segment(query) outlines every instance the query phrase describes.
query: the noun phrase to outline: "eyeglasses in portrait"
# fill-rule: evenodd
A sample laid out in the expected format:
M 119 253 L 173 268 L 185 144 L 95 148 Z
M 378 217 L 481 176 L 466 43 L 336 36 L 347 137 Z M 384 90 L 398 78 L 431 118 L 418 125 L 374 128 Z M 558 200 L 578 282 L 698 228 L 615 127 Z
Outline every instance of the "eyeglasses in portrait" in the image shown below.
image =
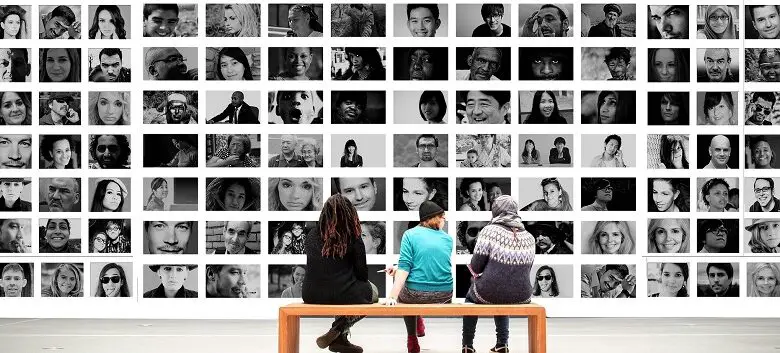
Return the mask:
M 131 160 L 130 139 L 130 135 L 115 135 L 106 134 L 102 135 L 89 135 L 89 169 L 129 169 Z
M 533 287 L 532 298 L 573 298 L 574 289 L 572 285 L 573 281 L 573 266 L 569 265 L 547 264 L 535 264 L 531 269 L 531 280 Z
M 739 252 L 740 240 L 739 219 L 697 219 L 697 235 L 696 249 L 699 254 L 734 254 Z
M 744 178 L 745 183 L 744 188 L 749 191 L 744 195 L 744 206 L 750 205 L 747 212 L 780 212 L 780 202 L 775 195 L 775 183 L 780 181 L 780 179 L 766 176 L 754 177 Z M 739 193 L 738 192 L 734 200 L 739 206 Z
M 393 135 L 394 141 L 394 167 L 403 167 L 420 168 L 425 167 L 442 168 L 446 168 L 448 163 L 448 150 L 449 144 L 447 135 L 425 134 L 417 135 L 398 134 Z
M 582 178 L 581 183 L 582 196 L 581 199 L 582 211 L 636 211 L 636 178 Z
M 88 244 L 90 253 L 131 254 L 131 242 L 132 236 L 130 219 L 89 219 L 88 233 L 89 231 Z
M 305 255 L 305 245 L 306 237 L 310 232 L 318 227 L 318 223 L 313 221 L 270 221 L 268 224 L 268 234 L 269 238 L 268 245 L 268 253 L 276 255 Z
M 117 263 L 113 262 L 92 262 L 90 268 L 92 277 L 91 286 L 94 292 L 93 297 L 103 298 L 104 297 L 110 298 L 121 297 L 134 297 L 133 292 L 134 281 L 133 272 L 133 264 L 130 262 L 121 262 Z
M 81 125 L 81 92 L 39 92 L 39 125 L 43 126 L 62 125 Z
M 143 49 L 144 56 L 144 72 L 143 79 L 155 81 L 159 80 L 164 81 L 190 81 L 198 79 L 198 64 L 197 47 L 147 47 Z

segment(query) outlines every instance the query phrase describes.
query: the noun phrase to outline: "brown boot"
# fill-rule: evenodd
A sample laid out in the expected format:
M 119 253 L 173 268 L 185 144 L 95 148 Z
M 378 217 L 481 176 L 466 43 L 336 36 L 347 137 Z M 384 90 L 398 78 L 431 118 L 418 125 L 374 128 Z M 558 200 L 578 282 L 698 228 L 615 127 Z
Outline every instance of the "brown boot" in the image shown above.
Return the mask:
M 331 352 L 348 353 L 362 353 L 363 351 L 362 347 L 353 344 L 349 342 L 347 338 L 347 333 L 339 335 L 335 340 L 334 339 L 328 347 Z
M 334 327 L 327 332 L 316 339 L 317 346 L 322 349 L 327 347 L 335 340 L 339 337 L 341 333 L 339 329 Z

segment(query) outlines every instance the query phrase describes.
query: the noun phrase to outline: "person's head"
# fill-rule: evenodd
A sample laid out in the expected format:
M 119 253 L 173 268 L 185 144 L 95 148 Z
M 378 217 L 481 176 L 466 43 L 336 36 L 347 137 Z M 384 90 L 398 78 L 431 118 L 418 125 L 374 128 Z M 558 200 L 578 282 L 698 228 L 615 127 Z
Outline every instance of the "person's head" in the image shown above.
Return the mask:
M 490 80 L 493 75 L 499 71 L 501 67 L 502 55 L 502 51 L 500 48 L 492 47 L 475 47 L 467 59 L 467 63 L 469 66 L 469 80 Z
M 24 185 L 31 183 L 26 181 L 22 178 L 2 178 L 0 181 L 0 196 L 2 196 L 7 203 L 14 203 L 20 198 L 22 193 L 24 189 Z
M 123 167 L 128 163 L 130 155 L 130 146 L 128 137 L 124 135 L 92 135 L 90 143 L 90 154 L 93 160 L 98 162 L 101 169 L 114 169 Z
M 40 71 L 40 82 L 80 82 L 80 50 L 76 48 L 45 48 L 41 50 L 41 59 L 44 61 Z
M 566 140 L 562 137 L 559 136 L 555 138 L 554 143 L 555 148 L 559 151 L 562 151 L 566 144 Z
M 305 138 L 300 140 L 300 152 L 301 156 L 305 162 L 309 165 L 316 164 L 317 158 L 320 154 L 320 149 L 319 145 L 315 139 L 311 138 Z
M 495 33 L 499 32 L 502 28 L 502 21 L 504 14 L 505 10 L 503 4 L 483 4 L 480 10 L 482 19 L 489 28 L 489 29 Z
M 99 53 L 99 63 L 103 77 L 108 82 L 116 82 L 119 74 L 123 66 L 122 61 L 122 53 L 121 49 L 115 48 L 104 48 Z
M 606 265 L 603 273 L 599 278 L 599 287 L 601 291 L 609 291 L 613 290 L 619 286 L 622 282 L 624 278 L 630 274 L 628 266 L 624 265 Z
M 623 221 L 597 221 L 594 228 L 588 240 L 589 253 L 596 254 L 630 254 L 635 252 L 635 247 L 634 238 L 627 222 Z
M 242 105 L 244 101 L 244 93 L 240 91 L 236 91 L 231 94 L 231 105 L 235 107 L 238 107 Z
M 63 263 L 58 265 L 51 278 L 50 288 L 55 297 L 64 297 L 81 295 L 82 287 L 83 275 L 81 270 L 74 264 L 70 263 Z
M 726 80 L 730 72 L 731 58 L 729 49 L 723 48 L 707 48 L 704 53 L 704 64 L 707 77 L 710 82 L 722 82 Z
M 765 39 L 776 39 L 780 34 L 780 10 L 777 5 L 747 5 L 747 11 L 750 12 L 753 26 L 758 33 L 759 37 Z
M 754 92 L 750 102 L 755 105 L 754 115 L 748 118 L 757 124 L 761 124 L 772 114 L 776 100 L 776 98 L 773 92 Z
M 706 7 L 704 22 L 704 29 L 705 33 L 709 39 L 736 39 L 735 27 L 730 8 L 724 5 L 710 5 Z
M 366 222 L 361 222 L 361 229 L 362 231 L 361 236 L 367 254 L 384 254 L 385 252 L 386 227 L 384 222 L 376 221 L 368 221 Z
M 410 80 L 429 80 L 440 79 L 437 71 L 436 62 L 436 56 L 433 50 L 426 48 L 413 48 L 409 53 L 408 62 L 409 60 L 409 76 Z
M 775 160 L 775 156 L 772 147 L 763 135 L 752 136 L 750 143 L 751 155 L 752 161 L 757 169 L 773 168 Z
M 108 242 L 108 237 L 105 232 L 101 232 L 103 231 L 97 233 L 93 236 L 92 245 L 93 252 L 97 253 L 101 253 L 106 249 Z
M 105 224 L 105 232 L 107 235 L 107 241 L 110 243 L 117 243 L 121 241 L 120 234 L 121 236 L 124 226 L 121 220 L 108 220 Z
M 550 208 L 557 209 L 562 209 L 566 207 L 566 203 L 568 203 L 567 196 L 561 185 L 559 180 L 556 178 L 544 178 L 541 183 L 543 198 Z
M 605 62 L 613 79 L 624 79 L 629 72 L 628 68 L 630 64 L 631 54 L 628 48 L 622 47 L 614 47 L 609 49 L 608 53 L 605 57 Z
M 306 266 L 302 265 L 294 265 L 291 267 L 292 275 L 292 285 L 302 286 L 304 280 L 307 272 Z
M 157 177 L 151 181 L 150 187 L 152 192 L 150 196 L 160 200 L 167 198 L 169 191 L 168 186 L 168 182 L 165 178 Z
M 447 105 L 446 100 L 442 91 L 423 91 L 419 100 L 419 111 L 421 118 L 429 123 L 441 123 L 446 115 L 447 109 Z
M 613 197 L 613 188 L 609 180 L 601 179 L 596 182 L 594 186 L 595 192 L 595 200 L 601 202 L 606 203 L 612 201 Z
M 22 236 L 22 231 L 23 227 L 19 219 L 15 219 L 0 219 L 0 249 L 11 250 L 13 251 L 12 243 Z
M 338 93 L 336 101 L 336 113 L 340 120 L 347 123 L 354 123 L 360 121 L 367 104 L 367 95 L 365 91 L 342 91 Z
M 60 250 L 66 247 L 70 239 L 71 231 L 71 226 L 68 219 L 48 219 L 46 224 L 45 237 L 46 243 L 52 248 L 56 250 Z
M 604 153 L 609 156 L 614 156 L 621 149 L 622 143 L 622 137 L 613 134 L 606 137 L 604 141 Z
M 566 12 L 559 6 L 551 4 L 543 4 L 538 11 L 538 18 L 537 23 L 542 36 L 545 37 L 563 37 L 567 36 L 569 25 L 569 20 Z
M 187 249 L 188 243 L 193 232 L 194 221 L 145 221 L 144 224 L 148 239 L 148 254 L 184 254 Z
M 234 264 L 230 265 L 206 265 L 206 286 L 209 296 L 224 298 L 245 298 L 247 294 L 247 279 L 249 266 L 241 264 Z
M 288 135 L 280 135 L 280 149 L 282 154 L 287 155 L 293 154 L 298 145 L 298 140 L 296 135 L 292 135 L 286 134 Z
M 468 91 L 466 95 L 466 115 L 470 123 L 475 124 L 501 124 L 506 123 L 507 115 L 510 111 L 510 91 Z
M 144 66 L 150 80 L 182 80 L 187 79 L 185 75 L 188 71 L 187 60 L 176 47 L 155 47 L 146 49 L 144 60 Z
M 537 254 L 540 251 L 544 252 L 555 246 L 563 246 L 563 242 L 565 236 L 560 229 L 558 229 L 553 221 L 537 221 L 528 225 L 528 229 L 535 239 L 535 246 L 537 250 Z
M 344 156 L 346 156 L 357 153 L 357 149 L 356 142 L 352 139 L 350 139 L 346 141 L 344 148 Z
M 614 28 L 617 23 L 618 18 L 622 15 L 622 9 L 620 5 L 614 3 L 604 4 L 603 10 L 604 14 L 604 24 L 610 29 Z
M 680 82 L 688 80 L 688 68 L 687 57 L 681 49 L 673 48 L 649 48 L 649 82 Z
M 709 207 L 710 211 L 717 212 L 724 212 L 728 199 L 729 185 L 723 178 L 713 178 L 705 182 L 701 189 L 703 198 L 704 204 Z
M 683 143 L 682 138 L 674 135 L 663 135 L 661 139 L 661 161 L 667 169 L 675 169 L 679 165 L 683 169 L 688 169 L 689 166 Z
M 441 230 L 444 228 L 446 219 L 445 211 L 439 205 L 432 201 L 424 201 L 420 206 L 418 212 L 420 221 L 419 225 L 428 228 L 436 230 Z
M 708 277 L 710 288 L 715 294 L 721 296 L 727 293 L 731 286 L 734 272 L 733 266 L 729 263 L 708 263 L 706 267 L 706 273 Z
M 683 111 L 683 97 L 681 93 L 677 92 L 665 92 L 661 94 L 660 105 L 660 112 L 661 122 L 666 125 L 678 125 L 681 119 L 681 114 L 686 114 L 688 113 Z
M 99 180 L 95 190 L 91 208 L 91 212 L 121 212 L 123 209 L 124 202 L 127 195 L 127 191 L 121 180 L 114 178 Z
M 348 247 L 350 243 L 350 238 L 358 239 L 362 239 L 362 230 L 357 210 L 353 204 L 347 197 L 339 193 L 333 195 L 326 200 L 319 217 L 319 233 L 323 243 L 321 254 L 325 257 L 343 258 L 347 253 Z
M 487 183 L 485 191 L 487 195 L 487 201 L 488 205 L 492 205 L 493 203 L 498 197 L 503 195 L 503 192 L 501 188 L 498 184 L 494 183 Z
M 731 92 L 705 92 L 704 103 L 703 109 L 706 121 L 708 125 L 735 125 L 736 123 L 735 119 L 733 119 L 734 111 L 734 103 L 732 97 Z
M 407 27 L 414 38 L 415 37 L 434 37 L 438 29 L 442 23 L 439 17 L 439 9 L 437 4 L 408 4 L 406 9 L 407 17 Z
M 778 286 L 778 282 L 780 279 L 780 269 L 776 263 L 761 263 L 756 264 L 755 268 L 751 275 L 752 283 L 752 288 L 750 288 L 748 295 L 750 297 L 780 297 L 780 286 Z
M 661 296 L 670 296 L 687 297 L 688 293 L 686 288 L 689 275 L 688 263 L 662 263 L 660 270 L 660 290 Z
M 17 5 L 8 5 L 7 4 L 0 15 L 0 28 L 2 31 L 0 34 L 0 39 L 22 39 L 24 33 L 28 32 L 26 17 L 25 19 L 26 12 L 23 8 Z
M 238 254 L 243 253 L 252 229 L 252 222 L 248 221 L 225 221 L 223 229 L 223 237 L 226 250 L 226 253 L 231 254 Z
M 689 37 L 688 28 L 688 5 L 649 5 L 651 23 L 655 23 L 658 32 L 663 39 L 686 39 Z
M 774 182 L 772 178 L 766 177 L 760 177 L 755 179 L 753 187 L 755 195 L 756 200 L 762 207 L 767 208 L 774 199 Z
M 670 178 L 654 178 L 651 185 L 652 191 L 652 199 L 655 207 L 655 211 L 664 212 L 672 211 L 677 203 L 681 195 L 681 192 L 679 182 Z M 678 211 L 685 211 L 681 209 Z
M 190 270 L 194 269 L 197 265 L 149 265 L 150 269 L 157 274 L 165 291 L 170 292 L 176 292 L 182 288 L 188 277 Z
M 223 20 L 226 33 L 228 36 L 245 37 L 259 37 L 259 28 L 258 17 L 253 7 L 249 4 L 227 4 L 223 6 L 224 16 L 224 20 Z
M 218 80 L 252 80 L 253 78 L 248 58 L 241 48 L 235 47 L 224 47 L 217 53 L 214 65 L 214 72 Z
M 648 227 L 648 253 L 688 253 L 690 241 L 690 221 L 686 219 L 662 218 L 664 219 L 650 219 Z
M 549 293 L 549 296 L 556 297 L 560 294 L 557 279 L 555 272 L 553 268 L 547 265 L 542 265 L 537 269 L 535 277 L 533 292 L 533 296 L 539 296 L 543 293 Z
M 615 91 L 600 91 L 597 101 L 598 115 L 598 122 L 601 124 L 613 124 L 618 122 L 621 118 L 618 113 L 619 107 L 619 94 Z
M 119 91 L 102 91 L 98 92 L 90 92 L 89 119 L 90 125 L 123 125 L 129 123 L 131 106 L 130 101 L 130 93 Z
M 729 233 L 729 230 L 721 219 L 706 219 L 699 221 L 699 234 L 701 247 L 711 253 L 718 253 L 723 252 L 727 245 Z
M 751 225 L 744 228 L 751 232 L 751 238 L 748 244 L 752 253 L 775 253 L 780 245 L 780 219 L 754 219 Z
M 10 134 L 4 135 L 0 134 L 0 169 L 27 169 L 31 168 L 32 142 L 31 135 L 24 135 Z
M 424 162 L 430 162 L 435 161 L 437 155 L 439 144 L 438 138 L 432 134 L 423 134 L 418 136 L 416 143 L 417 154 L 419 161 Z
M 126 274 L 122 266 L 115 263 L 109 263 L 102 268 L 97 278 L 99 282 L 95 293 L 95 297 L 131 297 Z
M 171 93 L 166 97 L 165 108 L 166 124 L 186 124 L 190 122 L 190 116 L 188 106 L 188 97 L 181 93 Z
M 321 181 L 316 178 L 269 178 L 269 209 L 276 211 L 303 211 L 320 210 L 322 199 L 322 190 Z
M 228 136 L 226 146 L 230 155 L 234 155 L 238 156 L 243 157 L 247 156 L 251 149 L 251 142 L 248 134 L 232 134 Z
M 124 27 L 125 21 L 122 16 L 120 9 L 117 5 L 98 5 L 95 11 L 93 22 L 89 30 L 89 38 L 91 39 L 110 38 L 115 37 L 118 39 L 125 39 L 127 34 Z
M 530 70 L 530 78 L 526 79 L 537 80 L 549 80 L 570 79 L 571 74 L 566 72 L 567 70 L 564 63 L 570 62 L 571 58 L 566 58 L 564 52 L 556 48 L 522 48 L 529 49 L 527 54 L 523 51 L 523 58 L 527 55 L 526 62 L 530 65 L 527 67 L 522 67 L 521 70 Z
M 375 204 L 378 191 L 374 178 L 366 177 L 345 177 L 341 178 L 333 178 L 338 193 L 347 198 L 358 211 L 369 211 L 373 210 Z
M 70 7 L 62 5 L 56 7 L 42 18 L 43 26 L 42 31 L 45 39 L 54 39 L 58 38 L 68 31 L 69 27 L 76 21 L 76 15 Z
M 533 98 L 532 103 L 530 118 L 534 119 L 538 119 L 542 121 L 549 121 L 551 118 L 560 117 L 560 113 L 555 94 L 551 91 L 536 91 Z
M 478 151 L 474 149 L 469 149 L 471 150 L 468 150 L 466 156 L 466 160 L 469 162 L 467 163 L 473 164 L 477 162 L 478 156 Z
M 70 108 L 70 104 L 72 104 L 74 100 L 70 94 L 66 93 L 55 93 L 50 96 L 48 100 L 48 110 L 51 116 L 59 116 L 62 118 L 66 117 L 69 112 Z
M 296 91 L 280 91 L 276 94 L 277 99 L 276 114 L 282 119 L 285 124 L 298 124 L 302 119 L 316 117 L 320 114 L 323 104 L 322 100 L 319 94 L 315 91 L 298 90 Z
M 80 211 L 75 206 L 79 204 L 80 198 L 78 178 L 53 178 L 50 182 L 46 193 L 46 199 L 50 212 L 76 212 Z
M 726 136 L 722 135 L 716 135 L 711 139 L 708 151 L 710 158 L 711 163 L 717 168 L 726 168 L 730 157 L 731 151 L 731 147 L 730 140 Z
M 246 206 L 250 205 L 251 201 L 255 196 L 251 194 L 253 193 L 252 186 L 248 178 L 224 178 L 217 194 L 218 200 L 217 204 L 221 203 L 224 211 L 241 211 L 246 210 Z
M 524 144 L 522 156 L 526 156 L 535 154 L 536 149 L 535 146 L 535 142 L 531 139 L 527 139 Z
M 402 199 L 406 207 L 410 211 L 418 211 L 421 205 L 425 201 L 432 200 L 438 191 L 435 185 L 430 184 L 433 181 L 427 178 L 407 177 L 402 179 Z
M 286 72 L 295 77 L 306 77 L 306 74 L 313 60 L 313 55 L 311 47 L 289 47 L 285 49 L 285 58 L 284 63 Z
M 319 17 L 312 6 L 298 4 L 291 7 L 288 12 L 288 24 L 295 36 L 302 37 L 308 37 L 313 31 L 322 32 L 323 30 L 322 24 L 318 21 Z
M 179 8 L 177 4 L 144 4 L 143 11 L 143 29 L 145 37 L 169 37 L 174 36 L 176 27 L 179 22 Z
M 5 297 L 22 297 L 24 289 L 28 283 L 23 268 L 17 263 L 9 263 L 2 268 L 2 272 L 0 272 L 0 287 L 2 287 Z
M 761 50 L 758 60 L 759 70 L 761 75 L 766 82 L 778 82 L 780 79 L 780 49 L 774 48 L 766 48 Z
M 21 92 L 5 91 L 0 93 L 0 125 L 30 125 L 32 114 L 31 96 L 29 92 Z
M 733 206 L 737 209 L 739 209 L 739 190 L 738 188 L 734 188 L 729 191 L 729 204 Z
M 0 82 L 24 82 L 28 80 L 31 70 L 28 49 L 22 48 L 2 48 L 0 51 Z M 43 73 L 45 66 L 41 65 L 41 77 L 42 83 L 45 77 Z
M 368 71 L 383 69 L 382 60 L 377 49 L 369 47 L 346 47 L 345 51 L 347 55 L 353 71 Z
M 464 178 L 461 182 L 459 186 L 459 191 L 461 196 L 465 201 L 465 203 L 471 203 L 476 204 L 480 206 L 484 206 L 486 200 L 484 200 L 485 186 L 484 180 L 481 178 Z M 481 210 L 486 210 L 486 208 L 482 207 Z

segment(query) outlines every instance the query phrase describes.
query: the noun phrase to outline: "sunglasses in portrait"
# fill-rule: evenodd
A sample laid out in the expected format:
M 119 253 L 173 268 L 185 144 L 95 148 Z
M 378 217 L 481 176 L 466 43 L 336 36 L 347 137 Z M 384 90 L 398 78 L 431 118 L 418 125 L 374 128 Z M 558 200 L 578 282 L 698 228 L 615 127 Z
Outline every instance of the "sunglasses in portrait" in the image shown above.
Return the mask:
M 108 149 L 109 152 L 113 153 L 117 153 L 119 150 L 119 146 L 117 145 L 98 145 L 96 149 L 97 149 L 98 152 L 103 153 Z
M 103 284 L 107 284 L 110 282 L 108 281 L 115 283 L 115 284 L 120 282 L 121 279 L 120 276 L 113 276 L 107 277 L 109 276 L 105 276 L 101 278 L 100 282 Z
M 539 281 L 545 280 L 548 281 L 552 279 L 552 276 L 550 275 L 541 275 L 536 277 L 538 282 Z

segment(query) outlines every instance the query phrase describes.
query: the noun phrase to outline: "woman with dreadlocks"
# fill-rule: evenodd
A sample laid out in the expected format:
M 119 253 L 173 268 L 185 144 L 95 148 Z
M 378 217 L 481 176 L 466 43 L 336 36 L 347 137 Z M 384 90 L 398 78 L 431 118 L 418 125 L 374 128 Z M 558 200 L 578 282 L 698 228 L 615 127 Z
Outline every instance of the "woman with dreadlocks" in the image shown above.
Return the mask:
M 327 200 L 320 215 L 318 225 L 310 231 L 305 240 L 305 251 L 307 258 L 307 274 L 303 283 L 302 300 L 308 304 L 366 304 L 378 302 L 378 291 L 375 285 L 368 281 L 368 269 L 366 263 L 365 246 L 361 238 L 362 230 L 356 209 L 342 194 L 335 194 Z M 316 343 L 321 348 L 329 347 L 329 351 L 347 353 L 361 353 L 364 349 L 351 343 L 347 339 L 349 328 L 365 316 L 336 316 L 331 328 L 328 332 L 317 338 Z

